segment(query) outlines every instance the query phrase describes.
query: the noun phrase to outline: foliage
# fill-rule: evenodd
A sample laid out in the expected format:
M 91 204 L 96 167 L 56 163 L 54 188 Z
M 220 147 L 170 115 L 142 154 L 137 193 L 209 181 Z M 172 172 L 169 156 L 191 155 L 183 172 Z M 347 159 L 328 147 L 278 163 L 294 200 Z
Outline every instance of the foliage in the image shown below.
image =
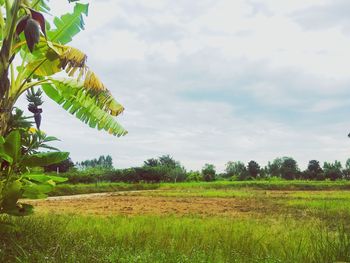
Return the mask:
M 69 171 L 70 169 L 74 167 L 74 163 L 72 162 L 71 158 L 67 158 L 67 159 L 62 161 L 58 163 L 45 166 L 44 167 L 44 172 L 47 173 L 52 172 L 65 173 Z
M 315 160 L 310 160 L 307 167 L 303 172 L 299 170 L 297 162 L 292 157 L 283 157 L 281 158 L 276 158 L 271 162 L 270 160 L 265 167 L 258 167 L 257 163 L 249 162 L 246 166 L 240 161 L 233 162 L 231 161 L 226 164 L 225 174 L 223 177 L 231 178 L 231 180 L 246 180 L 250 178 L 255 179 L 264 180 L 272 178 L 278 179 L 278 178 L 290 180 L 298 179 L 307 180 L 339 180 L 343 179 L 350 180 L 350 158 L 346 161 L 344 170 L 339 160 L 333 163 L 325 162 L 322 170 L 319 161 Z M 255 178 L 255 174 L 260 175 Z M 249 166 L 251 170 L 249 173 Z
M 320 166 L 319 161 L 315 160 L 310 160 L 307 168 L 302 174 L 304 179 L 316 180 L 320 180 L 323 179 L 323 171 L 321 167 Z
M 84 183 L 115 182 L 136 183 L 144 182 L 149 183 L 174 182 L 192 181 L 197 182 L 205 180 L 202 172 L 194 171 L 187 172 L 180 163 L 169 156 L 165 158 L 152 158 L 145 161 L 143 166 L 124 169 L 110 169 L 97 166 L 89 168 L 69 171 L 63 175 L 68 178 L 68 182 L 73 184 Z M 259 177 L 249 176 L 249 162 L 246 167 L 243 162 L 228 162 L 226 166 L 226 173 L 213 176 L 214 172 L 210 169 L 211 171 L 206 179 L 211 180 L 227 180 L 228 177 L 233 181 L 258 180 L 279 182 L 285 179 L 289 180 L 293 179 L 304 180 L 329 180 L 350 179 L 350 172 L 346 169 L 341 169 L 340 161 L 332 165 L 328 165 L 325 173 L 319 165 L 319 162 L 315 160 L 310 161 L 307 170 L 300 172 L 296 162 L 293 158 L 284 157 L 282 158 L 277 158 L 266 166 L 262 168 L 258 169 L 258 164 L 250 162 L 251 170 L 251 174 L 257 174 L 256 171 L 259 171 Z M 276 159 L 280 164 L 278 168 Z M 277 173 L 280 176 L 272 176 Z M 276 165 L 274 169 L 271 169 L 274 165 Z M 274 174 L 270 174 L 271 170 Z M 97 158 L 94 162 L 97 163 Z M 164 160 L 161 163 L 160 159 Z
M 281 177 L 284 179 L 291 180 L 297 178 L 298 168 L 297 163 L 293 158 L 289 157 L 283 157 L 282 160 L 281 168 L 280 169 Z
M 182 167 L 177 166 L 172 169 L 169 170 L 167 174 L 168 179 L 175 183 L 177 182 L 181 182 L 186 180 L 186 170 Z
M 36 137 L 37 141 L 28 141 L 26 135 L 30 133 L 22 130 L 14 130 L 5 137 L 0 137 L 0 214 L 5 213 L 13 215 L 26 215 L 32 212 L 32 206 L 18 202 L 20 198 L 41 198 L 46 196 L 46 194 L 52 190 L 56 182 L 63 182 L 67 180 L 61 177 L 49 176 L 43 174 L 33 173 L 30 169 L 62 161 L 68 157 L 68 153 L 60 152 L 37 153 L 37 149 L 46 145 Z
M 91 69 L 86 64 L 87 56 L 78 49 L 66 45 L 78 33 L 84 28 L 83 16 L 88 15 L 88 4 L 82 4 L 75 0 L 73 12 L 54 18 L 52 22 L 46 20 L 49 7 L 46 0 L 8 0 L 0 2 L 0 150 L 0 213 L 22 215 L 30 212 L 31 207 L 18 202 L 19 198 L 26 197 L 35 198 L 44 197 L 52 188 L 56 181 L 65 181 L 60 177 L 46 176 L 42 174 L 33 174 L 31 168 L 46 166 L 68 159 L 68 154 L 59 152 L 42 153 L 37 150 L 41 148 L 52 150 L 58 150 L 47 143 L 58 139 L 48 136 L 40 130 L 42 107 L 42 90 L 34 88 L 42 87 L 47 96 L 59 104 L 66 110 L 91 127 L 105 130 L 114 135 L 121 136 L 127 133 L 114 118 L 123 112 L 124 108 L 115 100 L 110 92 Z M 22 111 L 14 108 L 16 101 L 26 91 L 29 104 L 28 109 L 33 115 L 37 129 L 30 128 L 31 124 L 23 115 Z M 62 73 L 66 73 L 66 78 L 58 78 Z
M 249 162 L 247 168 L 248 174 L 253 178 L 257 178 L 257 177 L 260 173 L 260 167 L 258 163 L 252 160 L 252 161 Z
M 215 166 L 212 164 L 205 164 L 203 168 L 202 169 L 202 174 L 203 180 L 208 182 L 210 181 L 214 181 L 215 179 L 216 173 Z
M 48 145 L 48 143 L 59 140 L 56 137 L 52 136 L 47 136 L 47 134 L 42 131 L 38 130 L 34 128 L 29 128 L 29 129 L 22 132 L 22 141 L 23 153 L 29 154 L 33 154 L 38 153 L 38 149 L 45 149 L 49 150 L 58 151 L 58 149 L 52 146 Z
M 350 159 L 349 157 L 346 161 L 345 166 L 346 169 L 350 169 Z
M 13 107 L 20 95 L 26 92 L 30 103 L 28 109 L 33 113 L 38 130 L 41 120 L 41 90 L 34 91 L 34 87 L 42 87 L 46 95 L 62 106 L 66 110 L 91 127 L 105 130 L 114 135 L 121 136 L 127 133 L 116 121 L 114 117 L 123 112 L 124 108 L 115 100 L 110 92 L 91 69 L 86 64 L 87 56 L 79 50 L 67 45 L 84 27 L 84 18 L 88 13 L 88 4 L 83 4 L 73 0 L 74 8 L 73 13 L 68 13 L 58 17 L 53 17 L 52 21 L 45 20 L 51 17 L 46 14 L 49 9 L 47 1 L 14 0 L 12 1 L 0 1 L 0 59 L 0 136 L 4 136 L 9 130 L 9 122 Z M 58 72 L 65 73 L 67 77 L 61 78 L 56 77 Z M 14 60 L 18 66 L 14 67 Z
M 246 167 L 243 162 L 238 161 L 236 162 L 228 162 L 226 165 L 226 173 L 228 177 L 234 177 L 238 179 L 239 180 L 243 180 L 247 179 L 247 175 L 248 175 Z
M 31 117 L 27 117 L 23 115 L 25 113 L 20 109 L 15 107 L 12 113 L 8 123 L 8 129 L 7 133 L 10 133 L 11 131 L 21 129 L 21 128 L 28 129 L 32 127 L 33 123 L 33 122 L 29 120 L 33 118 Z
M 272 177 L 281 177 L 281 169 L 283 161 L 282 158 L 277 158 L 270 162 L 269 160 L 267 167 L 267 173 Z
M 143 167 L 137 168 L 135 170 L 138 178 L 142 181 L 151 182 L 149 181 L 161 182 L 170 181 L 174 182 L 178 182 L 185 181 L 187 176 L 186 175 L 186 169 L 182 166 L 180 162 L 176 161 L 169 155 L 164 155 L 157 158 L 152 158 L 145 161 Z
M 187 173 L 187 177 L 186 180 L 189 181 L 197 182 L 202 180 L 202 176 L 200 172 L 198 171 L 191 171 Z
M 161 166 L 165 166 L 170 168 L 174 168 L 178 166 L 181 166 L 180 163 L 176 162 L 170 155 L 163 155 L 158 158 L 159 164 Z
M 341 163 L 339 161 L 335 161 L 334 163 L 325 162 L 323 166 L 324 173 L 324 177 L 327 179 L 334 180 L 341 179 L 342 177 L 342 170 L 341 172 L 342 167 Z
M 110 169 L 114 168 L 113 167 L 113 161 L 111 156 L 109 155 L 106 156 L 103 155 L 98 158 L 99 159 L 94 158 L 96 159 L 82 161 L 77 163 L 77 167 L 80 169 L 84 170 L 92 168 Z
M 160 165 L 159 160 L 155 158 L 151 158 L 145 161 L 144 162 L 144 166 L 147 167 L 155 167 Z

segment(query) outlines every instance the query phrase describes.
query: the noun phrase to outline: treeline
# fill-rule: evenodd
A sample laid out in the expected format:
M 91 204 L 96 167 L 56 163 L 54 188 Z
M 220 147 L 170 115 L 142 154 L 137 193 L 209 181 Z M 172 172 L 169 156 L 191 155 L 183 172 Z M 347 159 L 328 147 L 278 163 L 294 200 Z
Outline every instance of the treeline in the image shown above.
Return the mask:
M 327 180 L 350 179 L 350 159 L 347 160 L 344 169 L 342 166 L 341 162 L 337 161 L 333 162 L 324 162 L 322 166 L 321 166 L 319 161 L 315 160 L 310 160 L 306 169 L 302 171 L 300 170 L 296 161 L 290 157 L 284 157 L 280 158 L 277 158 L 270 162 L 264 167 L 261 167 L 256 161 L 251 161 L 246 165 L 241 162 L 227 162 L 224 177 L 230 178 L 233 180 L 242 180 L 271 178 L 271 177 L 289 180 L 299 179 L 300 180 Z
M 149 159 L 145 161 L 143 166 L 125 169 L 110 169 L 112 168 L 90 166 L 84 169 L 80 166 L 74 169 L 69 169 L 71 170 L 63 175 L 68 178 L 68 182 L 73 183 L 93 183 L 105 181 L 110 182 L 126 182 L 130 183 L 145 182 L 155 183 L 164 182 L 181 182 L 187 180 L 187 172 L 181 164 L 168 155 L 165 155 L 158 158 Z
M 321 166 L 318 160 L 311 160 L 305 170 L 299 169 L 297 162 L 291 157 L 276 158 L 265 166 L 261 167 L 257 162 L 252 160 L 246 164 L 240 161 L 228 162 L 224 173 L 217 173 L 214 164 L 205 164 L 201 171 L 188 171 L 182 166 L 180 162 L 176 161 L 169 155 L 165 155 L 158 158 L 147 159 L 141 167 L 137 167 L 125 169 L 114 169 L 112 165 L 112 157 L 108 156 L 102 156 L 97 159 L 89 160 L 74 164 L 70 160 L 70 170 L 62 175 L 68 178 L 70 183 L 94 183 L 103 181 L 110 182 L 126 182 L 130 183 L 145 182 L 157 183 L 162 182 L 204 181 L 225 180 L 261 180 L 274 178 L 278 179 L 293 180 L 350 180 L 350 158 L 345 164 L 345 168 L 338 160 L 332 163 L 326 162 Z M 55 167 L 52 167 L 51 171 L 56 171 Z
M 77 162 L 76 165 L 77 168 L 82 170 L 90 168 L 113 169 L 113 161 L 111 156 L 109 155 L 105 156 L 103 155 L 96 159 L 86 160 L 81 162 Z
M 98 158 L 87 160 L 81 162 L 77 162 L 74 164 L 72 160 L 69 158 L 66 160 L 60 163 L 47 166 L 43 167 L 45 172 L 51 172 L 66 173 L 69 171 L 83 171 L 88 170 L 94 168 L 101 170 L 112 170 L 113 168 L 113 161 L 111 156 L 109 155 L 105 156 L 103 155 Z

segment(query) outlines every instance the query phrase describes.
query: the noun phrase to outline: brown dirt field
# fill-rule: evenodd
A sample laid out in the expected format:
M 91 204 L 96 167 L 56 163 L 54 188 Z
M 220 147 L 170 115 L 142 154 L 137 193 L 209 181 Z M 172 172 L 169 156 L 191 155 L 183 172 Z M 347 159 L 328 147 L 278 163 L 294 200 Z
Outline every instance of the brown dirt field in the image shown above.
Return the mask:
M 188 215 L 211 216 L 218 216 L 241 217 L 254 215 L 258 216 L 275 209 L 271 203 L 259 201 L 258 199 L 224 198 L 178 197 L 156 197 L 134 196 L 127 196 L 111 194 L 106 194 L 102 195 L 87 195 L 67 197 L 55 197 L 44 200 L 28 201 L 35 206 L 37 211 L 41 212 L 58 213 L 74 213 L 92 215 L 100 215 L 104 216 L 113 215 L 170 215 L 181 216 Z

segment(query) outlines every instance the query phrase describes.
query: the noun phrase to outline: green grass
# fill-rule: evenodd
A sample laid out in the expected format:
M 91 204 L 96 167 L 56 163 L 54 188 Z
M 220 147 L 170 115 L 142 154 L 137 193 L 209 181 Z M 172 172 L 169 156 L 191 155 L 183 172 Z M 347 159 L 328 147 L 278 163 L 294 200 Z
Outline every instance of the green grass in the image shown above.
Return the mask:
M 183 190 L 190 189 L 190 191 L 196 190 L 201 191 L 207 189 L 241 189 L 245 188 L 252 189 L 275 190 L 350 190 L 350 181 L 283 181 L 226 181 L 204 182 L 165 183 L 158 184 L 142 183 L 129 184 L 127 183 L 111 183 L 103 182 L 95 184 L 58 184 L 54 191 L 49 194 L 52 196 L 68 195 L 106 192 L 124 191 L 145 190 L 153 190 L 157 189 L 162 190 Z
M 350 181 L 312 181 L 294 180 L 290 181 L 280 180 L 259 180 L 255 181 L 225 181 L 203 182 L 194 182 L 176 183 L 178 184 L 170 183 L 162 183 L 160 187 L 163 189 L 180 189 L 187 188 L 216 189 L 249 188 L 255 189 L 274 190 L 350 190 Z
M 340 218 L 345 218 L 350 221 L 350 192 L 344 191 L 339 191 L 331 192 L 325 191 L 327 192 L 317 192 L 312 194 L 305 192 L 295 193 L 297 192 L 291 193 L 284 198 L 281 198 L 278 202 L 282 205 L 286 205 L 295 208 L 299 210 L 317 215 L 320 217 L 328 217 L 330 221 L 331 217 L 335 222 Z
M 350 262 L 350 191 L 344 190 L 348 188 L 348 182 L 258 181 L 244 182 L 181 183 L 173 184 L 143 184 L 103 183 L 96 185 L 60 185 L 55 189 L 61 194 L 71 194 L 95 192 L 126 191 L 123 195 L 161 196 L 165 199 L 180 197 L 179 201 L 194 198 L 231 198 L 232 202 L 239 201 L 241 205 L 249 204 L 251 209 L 256 209 L 256 213 L 233 216 L 212 217 L 195 215 L 189 216 L 174 215 L 152 216 L 141 215 L 129 216 L 116 215 L 107 217 L 72 214 L 38 213 L 24 218 L 0 217 L 0 221 L 11 223 L 18 228 L 13 232 L 0 228 L 0 262 L 85 262 L 188 262 L 195 263 L 200 262 L 285 263 L 311 263 Z M 129 191 L 143 189 L 158 191 L 133 192 Z M 258 208 L 264 203 L 264 211 Z
M 0 240 L 0 262 L 7 262 L 179 262 L 280 262 L 293 263 L 350 261 L 350 232 L 341 228 L 343 223 L 339 222 L 339 228 L 331 229 L 323 222 L 316 219 L 312 221 L 296 220 L 291 218 L 267 219 L 257 220 L 253 219 L 208 218 L 186 217 L 182 218 L 174 217 L 161 217 L 149 216 L 125 217 L 119 216 L 106 218 L 71 215 L 46 215 L 42 214 L 22 219 L 5 219 L 19 226 L 16 233 L 2 235 Z
M 151 190 L 160 188 L 158 184 L 139 184 L 117 183 L 110 183 L 103 182 L 95 184 L 58 184 L 53 191 L 48 194 L 51 196 L 59 196 L 70 195 L 81 194 L 98 193 L 111 192 L 124 191 L 147 190 Z

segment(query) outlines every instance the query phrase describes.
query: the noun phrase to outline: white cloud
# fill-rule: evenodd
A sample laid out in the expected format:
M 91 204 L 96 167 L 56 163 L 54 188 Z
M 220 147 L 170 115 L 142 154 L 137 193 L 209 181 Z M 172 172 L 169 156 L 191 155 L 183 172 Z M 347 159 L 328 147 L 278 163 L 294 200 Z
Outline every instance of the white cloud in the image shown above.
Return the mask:
M 254 159 L 263 164 L 278 156 L 294 156 L 304 168 L 309 159 L 317 159 L 321 161 L 337 159 L 344 161 L 348 156 L 349 142 L 346 136 L 349 130 L 347 120 L 350 113 L 347 109 L 349 92 L 350 38 L 343 31 L 343 20 L 337 21 L 338 26 L 320 28 L 311 32 L 294 19 L 296 13 L 314 9 L 314 5 L 333 5 L 330 1 L 299 0 L 287 1 L 271 0 L 209 1 L 141 1 L 131 2 L 106 0 L 92 2 L 85 30 L 71 44 L 87 52 L 89 63 L 126 109 L 120 121 L 130 132 L 126 137 L 117 139 L 107 134 L 90 129 L 49 101 L 44 104 L 43 130 L 62 139 L 60 147 L 71 152 L 74 160 L 93 158 L 101 154 L 111 154 L 117 167 L 139 166 L 145 159 L 165 154 L 171 154 L 188 168 L 198 169 L 207 162 L 214 163 L 221 171 L 228 160 L 248 161 Z M 67 10 L 68 6 L 60 1 L 52 1 L 54 14 Z

